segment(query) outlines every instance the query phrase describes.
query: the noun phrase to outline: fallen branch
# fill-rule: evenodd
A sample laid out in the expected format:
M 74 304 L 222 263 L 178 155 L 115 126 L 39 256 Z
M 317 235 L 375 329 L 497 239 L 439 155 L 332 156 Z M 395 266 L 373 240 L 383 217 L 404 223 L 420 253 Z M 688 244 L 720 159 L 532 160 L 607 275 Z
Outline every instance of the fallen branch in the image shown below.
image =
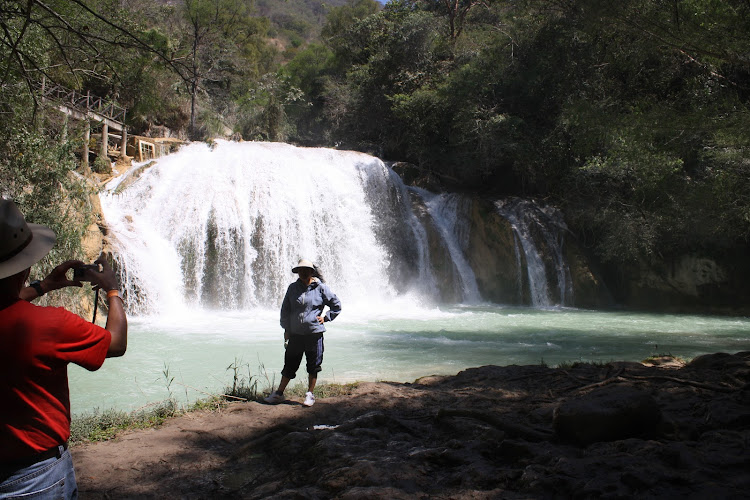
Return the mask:
M 664 380 L 687 385 L 703 389 L 711 390 L 717 392 L 724 392 L 728 393 L 737 391 L 739 388 L 731 386 L 727 387 L 717 386 L 703 383 L 674 377 L 658 375 L 659 376 L 638 376 L 633 375 L 626 377 L 630 379 L 643 380 Z
M 605 386 L 615 382 L 619 382 L 626 381 L 626 379 L 620 376 L 624 370 L 623 368 L 620 368 L 610 377 L 602 381 L 595 383 L 590 384 L 580 387 L 575 390 L 582 391 L 586 390 Z

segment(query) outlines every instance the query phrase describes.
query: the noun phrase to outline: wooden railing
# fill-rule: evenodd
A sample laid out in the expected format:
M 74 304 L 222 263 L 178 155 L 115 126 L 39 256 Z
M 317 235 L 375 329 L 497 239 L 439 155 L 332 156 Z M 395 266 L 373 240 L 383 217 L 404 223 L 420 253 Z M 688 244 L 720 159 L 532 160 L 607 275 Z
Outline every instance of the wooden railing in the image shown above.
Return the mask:
M 89 93 L 83 94 L 76 91 L 67 89 L 57 84 L 48 84 L 40 83 L 39 87 L 42 92 L 42 96 L 47 99 L 53 100 L 70 107 L 83 112 L 92 112 L 96 114 L 120 124 L 124 122 L 126 114 L 126 109 L 111 101 L 107 101 L 99 97 L 94 96 Z

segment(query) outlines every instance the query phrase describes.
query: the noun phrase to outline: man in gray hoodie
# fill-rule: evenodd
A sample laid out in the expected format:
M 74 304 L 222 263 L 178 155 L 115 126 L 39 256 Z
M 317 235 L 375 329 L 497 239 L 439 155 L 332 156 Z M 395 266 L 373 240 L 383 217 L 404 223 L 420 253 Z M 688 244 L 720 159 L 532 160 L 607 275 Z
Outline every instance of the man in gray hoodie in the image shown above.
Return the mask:
M 321 371 L 324 347 L 323 343 L 324 323 L 334 319 L 341 313 L 341 304 L 339 299 L 321 279 L 314 266 L 310 261 L 303 259 L 291 271 L 298 274 L 299 278 L 289 286 L 281 306 L 280 324 L 284 331 L 284 335 L 287 342 L 281 382 L 277 390 L 264 399 L 267 403 L 276 404 L 285 401 L 283 393 L 291 379 L 294 379 L 304 353 L 308 375 L 308 389 L 304 403 L 305 406 L 313 406 L 315 399 L 313 393 L 317 380 L 317 373 Z M 328 311 L 323 315 L 324 306 L 330 307 Z

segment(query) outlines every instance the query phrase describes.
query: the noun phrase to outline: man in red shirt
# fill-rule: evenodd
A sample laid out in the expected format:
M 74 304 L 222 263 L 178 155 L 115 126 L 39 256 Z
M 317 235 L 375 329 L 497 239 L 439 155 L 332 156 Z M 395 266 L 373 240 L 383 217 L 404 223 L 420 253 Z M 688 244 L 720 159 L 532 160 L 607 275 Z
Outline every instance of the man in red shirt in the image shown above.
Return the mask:
M 102 269 L 86 269 L 81 279 L 68 279 L 67 272 L 84 265 L 82 261 L 71 260 L 60 264 L 45 279 L 26 286 L 31 266 L 46 256 L 56 242 L 54 232 L 46 227 L 28 223 L 12 201 L 0 199 L 0 400 L 3 408 L 0 412 L 0 498 L 23 496 L 38 498 L 78 498 L 72 460 L 66 446 L 70 431 L 70 406 L 67 372 L 67 365 L 72 362 L 92 371 L 98 369 L 107 357 L 123 356 L 127 346 L 127 322 L 115 274 L 102 255 L 96 262 Z M 81 280 L 89 281 L 97 288 L 106 292 L 109 309 L 105 329 L 97 326 L 62 308 L 34 306 L 30 301 L 48 292 L 69 286 L 82 286 Z

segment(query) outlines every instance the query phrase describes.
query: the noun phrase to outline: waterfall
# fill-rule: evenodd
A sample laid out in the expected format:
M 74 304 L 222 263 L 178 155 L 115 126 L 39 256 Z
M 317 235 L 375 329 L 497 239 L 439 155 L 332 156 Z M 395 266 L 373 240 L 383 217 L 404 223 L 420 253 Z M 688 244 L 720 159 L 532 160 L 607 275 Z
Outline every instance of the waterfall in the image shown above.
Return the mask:
M 370 304 L 374 309 L 400 295 L 411 292 L 415 301 L 434 301 L 436 297 L 425 232 L 412 211 L 410 194 L 400 178 L 378 158 L 360 153 L 317 148 L 301 148 L 279 143 L 237 143 L 218 141 L 212 146 L 197 143 L 184 147 L 180 152 L 162 158 L 123 189 L 113 183 L 101 199 L 109 230 L 111 244 L 131 312 L 139 314 L 200 308 L 242 309 L 279 304 L 289 283 L 297 277 L 290 270 L 300 257 L 308 258 L 320 266 L 335 292 L 349 301 Z
M 511 223 L 516 243 L 520 243 L 526 263 L 527 276 L 532 305 L 536 307 L 549 307 L 556 304 L 569 306 L 572 302 L 572 281 L 569 268 L 565 259 L 563 249 L 564 233 L 567 229 L 560 213 L 551 207 L 540 206 L 530 200 L 514 199 L 500 200 L 495 203 L 499 213 Z M 557 285 L 553 297 L 550 284 Z M 519 263 L 521 259 L 516 244 L 516 256 Z
M 296 277 L 290 270 L 300 257 L 310 259 L 321 267 L 328 283 L 347 304 L 359 304 L 368 311 L 440 302 L 476 304 L 482 301 L 481 290 L 468 256 L 472 254 L 470 235 L 472 198 L 457 194 L 438 194 L 405 185 L 399 176 L 379 159 L 362 153 L 318 148 L 302 148 L 280 143 L 216 141 L 213 145 L 194 143 L 145 167 L 136 169 L 112 182 L 100 198 L 108 227 L 108 240 L 118 268 L 129 311 L 134 314 L 175 313 L 197 309 L 246 309 L 278 306 L 288 286 Z M 520 200 L 510 203 L 498 202 L 497 210 L 513 224 L 517 262 L 525 261 L 532 292 L 532 305 L 545 307 L 553 303 L 568 304 L 571 297 L 569 272 L 562 256 L 562 233 L 548 221 L 555 219 L 537 206 Z M 550 297 L 548 273 L 557 273 L 558 297 Z M 521 260 L 519 244 L 525 255 Z
M 453 193 L 434 194 L 420 188 L 411 188 L 422 198 L 435 226 L 445 243 L 445 247 L 449 254 L 458 278 L 456 285 L 464 303 L 477 303 L 481 301 L 481 297 L 473 270 L 465 257 L 466 248 L 468 244 L 468 234 L 469 222 L 466 216 L 466 199 L 460 195 Z

